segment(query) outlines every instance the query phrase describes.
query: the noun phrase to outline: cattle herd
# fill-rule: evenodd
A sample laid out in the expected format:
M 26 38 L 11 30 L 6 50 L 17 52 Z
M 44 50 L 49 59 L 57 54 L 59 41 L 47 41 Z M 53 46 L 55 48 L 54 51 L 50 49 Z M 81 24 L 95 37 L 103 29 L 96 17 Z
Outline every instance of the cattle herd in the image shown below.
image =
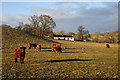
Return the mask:
M 20 47 L 20 49 L 14 49 L 14 58 L 15 64 L 17 62 L 17 58 L 21 59 L 20 60 L 21 65 L 23 62 L 24 64 L 25 52 L 26 47 Z M 52 47 L 52 52 L 56 52 L 54 51 L 61 52 L 62 54 L 61 44 L 53 44 Z M 36 48 L 37 46 L 37 50 L 40 51 L 41 51 L 41 45 L 39 45 L 36 43 L 31 43 L 33 44 L 29 43 L 29 49 L 33 48 L 32 47 Z
M 20 47 L 20 49 L 14 49 L 14 61 L 17 62 L 17 58 L 21 59 L 20 60 L 21 65 L 23 62 L 24 64 L 25 52 L 26 47 Z M 61 44 L 53 44 L 52 47 L 52 52 L 56 52 L 54 51 L 61 52 L 62 54 Z M 33 44 L 29 43 L 29 49 L 33 48 L 32 47 L 36 48 L 37 46 L 37 50 L 40 51 L 41 51 L 41 45 L 39 45 L 36 43 Z M 110 48 L 110 45 L 108 44 L 106 44 L 106 48 Z

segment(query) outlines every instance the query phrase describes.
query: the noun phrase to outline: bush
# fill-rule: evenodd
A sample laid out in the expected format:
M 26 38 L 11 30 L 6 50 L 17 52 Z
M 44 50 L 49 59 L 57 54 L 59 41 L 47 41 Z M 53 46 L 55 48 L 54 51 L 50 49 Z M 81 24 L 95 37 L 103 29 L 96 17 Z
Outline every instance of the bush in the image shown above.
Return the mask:
M 114 38 L 110 38 L 109 36 L 105 36 L 101 37 L 96 37 L 92 39 L 93 42 L 104 43 L 114 43 L 115 42 Z
M 98 42 L 98 38 L 94 38 L 93 37 L 92 42 Z

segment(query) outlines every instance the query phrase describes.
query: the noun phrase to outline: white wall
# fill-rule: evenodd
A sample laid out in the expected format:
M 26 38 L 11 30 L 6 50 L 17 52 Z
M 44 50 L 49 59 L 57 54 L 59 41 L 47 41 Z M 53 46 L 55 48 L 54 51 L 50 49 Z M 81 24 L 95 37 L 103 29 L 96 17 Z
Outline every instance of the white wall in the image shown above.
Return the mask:
M 64 40 L 64 39 L 65 38 L 65 40 L 68 40 L 74 41 L 74 37 L 59 37 L 54 37 L 54 39 L 60 39 Z
M 69 40 L 74 41 L 74 38 L 69 38 Z
M 65 37 L 65 40 L 69 40 L 69 38 L 67 37 Z
M 64 39 L 64 37 L 54 37 L 54 39 Z

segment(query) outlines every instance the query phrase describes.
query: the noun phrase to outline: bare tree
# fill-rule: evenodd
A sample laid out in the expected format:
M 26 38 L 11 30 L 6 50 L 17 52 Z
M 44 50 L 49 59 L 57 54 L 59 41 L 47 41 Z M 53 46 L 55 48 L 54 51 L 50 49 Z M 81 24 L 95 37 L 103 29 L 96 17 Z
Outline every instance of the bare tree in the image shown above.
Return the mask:
M 43 37 L 50 34 L 52 31 L 52 30 L 56 25 L 56 24 L 50 16 L 46 15 L 39 15 L 41 16 L 33 15 L 35 16 L 31 16 L 31 17 L 27 19 L 31 22 L 31 24 L 33 27 L 34 34 L 38 34 L 39 32 L 39 36 Z
M 52 32 L 52 30 L 56 25 L 56 24 L 50 16 L 46 15 L 40 15 L 39 17 L 41 24 L 40 22 L 41 26 L 42 31 L 41 29 L 42 32 L 41 34 L 43 34 L 40 36 L 43 36 L 47 34 Z
M 22 30 L 26 32 L 32 33 L 33 27 L 32 29 L 31 25 L 27 24 L 24 24 L 24 26 Z
M 83 36 L 84 34 L 88 34 L 90 32 L 87 30 L 83 30 L 86 28 L 80 25 L 78 28 L 78 38 L 79 40 L 83 40 Z
M 22 30 L 23 26 L 24 26 L 23 22 L 19 22 L 19 25 L 15 27 L 15 29 L 20 30 Z
M 34 15 L 29 18 L 28 19 L 31 23 L 34 28 L 40 27 L 39 26 L 40 21 L 38 16 Z
M 27 19 L 30 21 L 33 28 L 33 33 L 36 34 L 36 31 L 38 27 L 40 27 L 39 23 L 40 25 L 40 22 L 39 17 L 36 15 L 32 15 L 34 16 L 29 16 L 31 17 Z
M 62 30 L 59 32 L 61 36 L 62 35 L 65 33 L 64 30 Z
M 83 35 L 85 27 L 81 26 L 79 26 L 78 29 L 78 33 L 82 33 Z

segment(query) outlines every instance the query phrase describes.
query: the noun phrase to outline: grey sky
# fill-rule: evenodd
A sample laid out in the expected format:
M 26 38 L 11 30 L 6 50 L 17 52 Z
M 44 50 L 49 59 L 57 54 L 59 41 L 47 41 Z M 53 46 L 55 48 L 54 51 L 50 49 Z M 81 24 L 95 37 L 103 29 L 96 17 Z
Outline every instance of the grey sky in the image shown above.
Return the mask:
M 52 17 L 56 23 L 57 25 L 55 29 L 54 30 L 55 32 L 59 32 L 59 31 L 63 30 L 66 32 L 75 32 L 76 34 L 78 26 L 81 25 L 85 27 L 90 33 L 94 33 L 95 31 L 106 32 L 110 31 L 114 31 L 118 29 L 118 3 L 116 2 L 108 2 L 104 3 L 98 2 L 75 2 L 77 3 L 69 2 L 71 3 L 65 2 L 60 2 L 54 3 L 56 2 L 50 3 L 45 3 L 39 2 L 37 3 L 16 3 L 18 4 L 14 3 L 8 4 L 10 3 L 4 3 L 3 6 L 3 11 L 2 9 L 3 17 L 3 21 L 2 19 L 3 24 L 8 24 L 14 27 L 15 25 L 16 27 L 19 23 L 20 22 L 29 23 L 27 19 L 28 17 L 33 15 L 35 14 L 37 15 L 46 14 Z M 8 7 L 12 4 L 14 6 L 10 7 Z M 17 8 L 14 8 L 15 7 Z M 9 11 L 6 11 L 7 10 Z M 17 11 L 18 10 L 20 11 Z

